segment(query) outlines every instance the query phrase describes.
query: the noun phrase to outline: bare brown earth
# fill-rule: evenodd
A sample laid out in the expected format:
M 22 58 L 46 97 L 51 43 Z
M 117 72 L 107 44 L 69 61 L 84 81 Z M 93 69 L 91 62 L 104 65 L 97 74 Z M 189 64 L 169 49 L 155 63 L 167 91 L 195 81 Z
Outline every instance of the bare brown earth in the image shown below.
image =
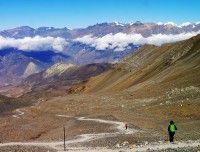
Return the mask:
M 169 44 L 159 47 L 146 45 L 136 52 L 125 59 L 114 68 L 98 76 L 92 78 L 86 82 L 66 90 L 49 90 L 31 93 L 18 98 L 16 102 L 31 101 L 32 106 L 25 105 L 12 109 L 7 109 L 0 116 L 0 142 L 29 141 L 63 141 L 63 127 L 66 126 L 67 140 L 78 138 L 76 135 L 92 133 L 110 133 L 116 131 L 116 127 L 110 124 L 102 123 L 91 121 L 80 121 L 76 117 L 98 118 L 123 122 L 128 124 L 130 128 L 134 128 L 139 131 L 130 135 L 122 134 L 112 137 L 108 137 L 88 142 L 69 144 L 75 147 L 88 146 L 95 147 L 104 146 L 113 147 L 126 141 L 130 144 L 142 143 L 146 141 L 150 142 L 157 141 L 168 141 L 168 134 L 167 129 L 170 120 L 174 120 L 178 130 L 175 136 L 175 141 L 188 140 L 199 140 L 200 134 L 200 65 L 200 35 L 191 39 L 173 44 Z M 71 117 L 59 117 L 56 115 L 65 115 Z M 19 110 L 24 113 L 20 113 Z
M 192 140 L 199 139 L 199 127 L 200 123 L 199 118 L 200 100 L 200 95 L 193 90 L 191 94 L 195 97 L 188 96 L 184 99 L 179 100 L 174 97 L 168 98 L 167 93 L 166 95 L 148 98 L 137 98 L 131 94 L 127 93 L 109 94 L 102 93 L 92 94 L 78 94 L 57 96 L 50 99 L 42 98 L 39 101 L 34 107 L 28 107 L 20 108 L 20 111 L 26 112 L 22 115 L 19 115 L 19 119 L 11 116 L 19 113 L 14 110 L 0 117 L 0 142 L 29 141 L 62 141 L 63 133 L 63 126 L 66 126 L 67 135 L 67 139 L 72 139 L 81 134 L 94 133 L 114 132 L 117 130 L 114 126 L 107 124 L 88 121 L 79 121 L 74 117 L 83 116 L 90 118 L 99 118 L 109 120 L 114 120 L 128 123 L 129 127 L 138 129 L 140 131 L 131 135 L 121 135 L 116 137 L 112 137 L 100 140 L 83 143 L 78 143 L 78 146 L 114 146 L 118 143 L 126 141 L 130 143 L 136 143 L 146 141 L 150 142 L 155 141 L 168 141 L 167 128 L 170 120 L 173 119 L 178 127 L 178 131 L 175 137 L 176 140 Z M 73 117 L 58 117 L 55 115 L 68 115 Z M 146 94 L 146 92 L 141 92 L 142 94 Z
M 0 150 L 0 152 L 48 152 L 46 151 L 51 152 L 56 152 L 56 150 L 50 148 L 44 147 L 29 146 L 4 146 L 6 147 L 1 147 Z
M 154 90 L 154 92 L 158 89 L 162 89 L 164 91 L 178 87 L 178 88 L 187 87 L 192 85 L 200 87 L 200 82 L 199 78 L 200 72 L 200 35 L 197 36 L 185 41 L 177 42 L 178 43 L 164 45 L 160 47 L 148 45 L 144 46 L 127 57 L 113 69 L 91 79 L 86 83 L 76 87 L 71 88 L 68 92 L 82 92 L 107 91 L 111 92 L 122 91 L 126 90 L 134 92 L 140 89 L 145 89 Z

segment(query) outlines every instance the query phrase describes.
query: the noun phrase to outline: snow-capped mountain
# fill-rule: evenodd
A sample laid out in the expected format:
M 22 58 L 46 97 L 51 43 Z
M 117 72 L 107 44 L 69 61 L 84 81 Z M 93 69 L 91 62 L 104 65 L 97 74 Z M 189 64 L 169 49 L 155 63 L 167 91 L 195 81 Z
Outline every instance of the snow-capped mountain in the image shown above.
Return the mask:
M 115 22 L 109 23 L 100 23 L 90 26 L 86 28 L 74 29 L 71 30 L 67 28 L 41 27 L 35 29 L 27 26 L 23 26 L 12 29 L 11 29 L 0 31 L 0 36 L 6 37 L 17 38 L 31 37 L 40 36 L 45 37 L 49 36 L 54 37 L 59 37 L 68 39 L 72 39 L 80 37 L 91 34 L 94 36 L 98 36 L 98 37 L 106 35 L 111 33 L 113 34 L 120 33 L 118 32 L 129 34 L 134 33 L 143 34 L 141 35 L 147 37 L 153 34 L 177 34 L 191 32 L 196 32 L 200 30 L 200 22 L 196 22 L 192 23 L 189 22 L 183 23 L 179 25 L 172 22 L 162 23 L 161 22 L 155 23 L 143 23 L 139 21 L 136 22 L 126 23 Z
M 186 39 L 196 35 L 196 34 L 200 33 L 200 22 L 192 23 L 188 22 L 178 25 L 172 22 L 164 23 L 144 23 L 137 21 L 138 22 L 124 23 L 117 22 L 107 23 L 102 23 L 89 26 L 87 28 L 73 29 L 63 28 L 45 27 L 33 28 L 26 26 L 17 27 L 17 28 L 0 31 L 0 86 L 15 83 L 22 77 L 28 76 L 28 75 L 39 72 L 51 66 L 56 63 L 62 62 L 76 64 L 86 64 L 106 62 L 110 63 L 117 62 L 141 46 L 146 43 L 158 45 Z

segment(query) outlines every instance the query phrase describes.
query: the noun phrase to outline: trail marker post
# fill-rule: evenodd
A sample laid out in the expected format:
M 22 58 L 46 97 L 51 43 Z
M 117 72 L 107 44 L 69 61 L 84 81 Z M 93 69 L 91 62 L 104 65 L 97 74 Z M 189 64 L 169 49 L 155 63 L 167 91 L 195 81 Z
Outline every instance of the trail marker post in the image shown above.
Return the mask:
M 64 128 L 64 151 L 66 151 L 65 138 L 65 125 Z

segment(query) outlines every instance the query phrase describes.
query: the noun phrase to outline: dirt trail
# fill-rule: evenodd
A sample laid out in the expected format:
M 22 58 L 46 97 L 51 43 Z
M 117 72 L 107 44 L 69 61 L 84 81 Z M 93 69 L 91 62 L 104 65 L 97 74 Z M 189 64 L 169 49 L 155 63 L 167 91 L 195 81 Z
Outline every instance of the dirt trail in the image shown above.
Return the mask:
M 77 148 L 65 146 L 67 147 L 67 151 L 77 151 L 82 152 L 86 151 L 91 152 L 100 152 L 104 151 L 109 152 L 115 152 L 116 150 L 120 150 L 128 152 L 142 151 L 153 150 L 161 150 L 171 148 L 177 149 L 175 148 L 190 147 L 197 147 L 200 145 L 200 141 L 198 139 L 197 141 L 177 142 L 173 144 L 167 143 L 151 143 L 140 145 L 134 145 L 131 149 L 128 147 L 122 147 L 118 148 L 110 149 L 99 147 L 94 148 L 80 147 Z M 137 132 L 138 130 L 131 128 L 127 128 L 129 129 L 125 130 L 124 123 L 116 121 L 107 120 L 101 119 L 94 119 L 83 117 L 72 117 L 80 121 L 94 121 L 100 123 L 106 123 L 114 125 L 118 131 L 117 132 L 109 133 L 86 134 L 79 135 L 76 139 L 66 141 L 66 145 L 71 143 L 75 143 L 84 142 L 95 140 L 108 137 L 111 137 L 122 134 L 132 134 Z M 59 141 L 55 142 L 20 142 L 2 143 L 1 142 L 0 147 L 7 146 L 12 146 L 16 145 L 25 146 L 40 146 L 53 148 L 59 152 L 63 152 L 63 141 Z M 19 118 L 19 116 L 24 115 L 24 112 L 23 112 L 18 109 L 16 110 L 19 114 L 17 115 L 12 115 L 17 117 L 15 118 Z M 55 116 L 62 117 L 71 117 L 73 116 L 63 115 L 57 115 Z
M 143 145 L 134 146 L 130 149 L 129 147 L 125 147 L 110 149 L 102 147 L 91 148 L 83 147 L 76 148 L 67 146 L 67 150 L 68 152 L 72 152 L 76 151 L 83 152 L 87 151 L 90 152 L 114 152 L 118 151 L 131 152 L 142 152 L 152 150 L 160 150 L 173 149 L 184 148 L 186 152 L 188 148 L 196 148 L 200 146 L 200 140 L 194 141 L 189 140 L 191 141 L 181 142 L 176 142 L 172 144 L 170 143 L 150 143 L 146 145 L 145 144 Z M 64 152 L 63 146 L 63 142 L 24 142 L 15 142 L 11 143 L 4 143 L 0 144 L 0 147 L 7 146 L 19 145 L 22 146 L 40 146 L 53 148 L 59 152 Z
M 92 141 L 90 140 L 95 140 L 103 138 L 115 136 L 121 134 L 132 134 L 137 132 L 138 130 L 131 128 L 127 128 L 129 129 L 125 130 L 124 123 L 116 121 L 105 120 L 101 119 L 94 119 L 83 117 L 76 117 L 74 118 L 80 121 L 94 121 L 100 123 L 106 123 L 114 125 L 118 131 L 117 132 L 109 133 L 105 133 L 87 134 L 82 134 L 78 136 L 78 138 L 71 140 L 66 141 L 66 144 L 74 143 Z M 30 146 L 48 146 L 54 149 L 58 150 L 63 149 L 58 147 L 62 147 L 63 143 L 64 142 L 13 142 L 11 143 L 6 143 L 0 144 L 0 146 L 11 146 L 15 145 Z M 24 112 L 23 112 L 18 109 L 16 111 L 20 114 L 16 115 L 12 115 L 13 117 L 18 118 L 20 117 L 18 116 L 24 115 Z M 70 117 L 72 116 L 64 115 L 57 115 L 55 116 L 62 117 Z
M 19 118 L 22 114 L 23 116 L 25 112 L 23 112 L 19 109 L 16 109 L 16 112 L 19 114 L 13 115 L 12 116 L 12 117 L 17 118 Z
M 118 131 L 117 132 L 109 133 L 101 133 L 89 134 L 85 134 L 79 135 L 79 138 L 72 140 L 66 142 L 69 143 L 74 143 L 81 142 L 85 142 L 93 140 L 95 140 L 103 138 L 115 136 L 121 134 L 132 134 L 137 132 L 138 130 L 131 128 L 127 128 L 129 129 L 125 130 L 124 123 L 116 121 L 113 121 L 101 119 L 94 119 L 83 117 L 75 117 L 77 120 L 82 121 L 93 121 L 101 123 L 105 123 L 114 125 Z M 56 116 L 63 117 L 70 117 L 72 116 L 62 115 L 58 115 Z
M 129 129 L 125 130 L 125 126 L 123 125 L 126 125 L 122 122 L 114 121 L 99 119 L 92 119 L 83 117 L 79 117 L 78 120 L 87 121 L 94 121 L 102 123 L 105 123 L 112 124 L 118 127 L 116 127 L 118 130 L 118 132 L 113 133 L 116 134 L 122 134 L 120 133 L 127 134 L 132 134 L 137 132 L 138 130 L 131 128 L 127 128 Z

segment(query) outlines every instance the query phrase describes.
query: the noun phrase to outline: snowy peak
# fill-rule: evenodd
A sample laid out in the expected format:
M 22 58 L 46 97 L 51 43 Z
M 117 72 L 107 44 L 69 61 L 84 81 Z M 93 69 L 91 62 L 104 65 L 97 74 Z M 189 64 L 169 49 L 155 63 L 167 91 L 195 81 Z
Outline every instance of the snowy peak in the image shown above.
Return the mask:
M 177 24 L 173 22 L 162 23 L 162 22 L 155 23 L 149 22 L 141 22 L 139 21 L 127 23 L 117 22 L 118 21 L 114 22 L 110 22 L 98 23 L 94 25 L 91 25 L 86 28 L 81 28 L 73 29 L 71 30 L 65 27 L 64 28 L 44 27 L 40 27 L 35 29 L 27 26 L 23 26 L 12 29 L 4 30 L 5 31 L 0 31 L 0 36 L 7 37 L 15 38 L 20 39 L 18 38 L 33 37 L 37 36 L 46 37 L 59 37 L 67 39 L 73 39 L 85 36 L 86 35 L 92 35 L 97 37 L 101 37 L 111 33 L 115 34 L 118 33 L 124 33 L 129 34 L 133 32 L 133 31 L 146 37 L 147 37 L 153 34 L 174 34 L 185 33 L 193 31 L 195 31 L 195 32 L 200 30 L 200 22 L 186 22 L 181 24 Z
M 113 24 L 115 24 L 117 26 L 125 26 L 125 24 L 118 22 L 115 21 Z
M 194 27 L 195 26 L 200 24 L 200 22 L 187 22 L 179 24 L 177 24 L 173 22 L 161 23 L 163 22 L 159 22 L 155 24 L 158 24 L 156 25 L 164 26 L 168 26 L 182 28 L 190 26 Z
M 181 24 L 177 27 L 182 27 L 187 26 L 191 24 L 190 22 L 186 22 Z
M 163 25 L 167 26 L 175 26 L 177 25 L 173 22 L 168 22 Z

